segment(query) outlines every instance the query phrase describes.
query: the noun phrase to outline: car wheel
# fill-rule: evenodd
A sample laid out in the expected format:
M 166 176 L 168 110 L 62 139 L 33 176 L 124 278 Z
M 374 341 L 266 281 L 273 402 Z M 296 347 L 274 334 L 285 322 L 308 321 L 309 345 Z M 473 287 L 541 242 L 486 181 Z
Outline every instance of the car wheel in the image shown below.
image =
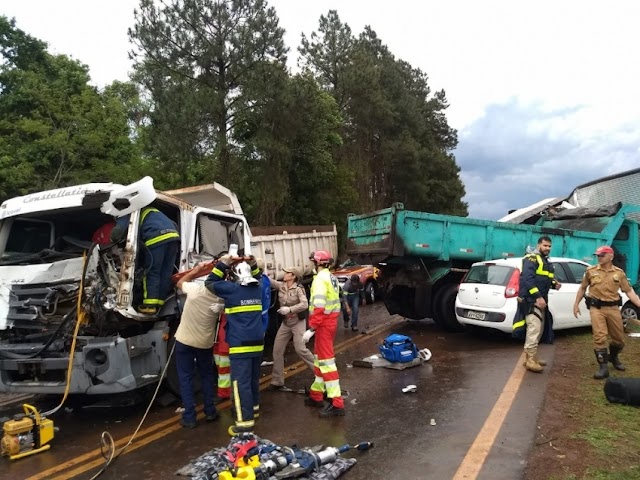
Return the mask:
M 626 327 L 629 320 L 633 320 L 637 321 L 640 320 L 640 309 L 628 300 L 623 306 L 621 310 L 621 314 L 623 321 L 624 326 Z
M 465 330 L 465 326 L 459 323 L 455 314 L 455 302 L 458 289 L 458 285 L 453 284 L 443 286 L 439 293 L 438 298 L 437 311 L 440 318 L 439 324 L 442 325 L 445 330 L 452 332 L 460 332 Z
M 376 300 L 376 291 L 375 286 L 373 282 L 370 281 L 366 283 L 364 291 L 365 295 L 365 299 L 367 304 L 373 304 Z

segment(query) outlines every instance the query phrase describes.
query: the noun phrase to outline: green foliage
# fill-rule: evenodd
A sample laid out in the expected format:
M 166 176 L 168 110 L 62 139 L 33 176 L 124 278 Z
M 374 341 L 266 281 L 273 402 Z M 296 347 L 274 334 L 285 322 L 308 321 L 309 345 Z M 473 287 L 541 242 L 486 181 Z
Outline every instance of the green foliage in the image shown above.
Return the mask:
M 61 186 L 94 181 L 128 181 L 134 171 L 135 147 L 129 135 L 127 107 L 116 92 L 127 90 L 123 83 L 100 92 L 88 84 L 90 80 L 87 67 L 63 55 L 51 55 L 46 50 L 46 44 L 17 29 L 14 21 L 0 16 L 0 52 L 3 58 L 0 68 L 0 166 L 3 172 L 0 182 L 0 198 Z

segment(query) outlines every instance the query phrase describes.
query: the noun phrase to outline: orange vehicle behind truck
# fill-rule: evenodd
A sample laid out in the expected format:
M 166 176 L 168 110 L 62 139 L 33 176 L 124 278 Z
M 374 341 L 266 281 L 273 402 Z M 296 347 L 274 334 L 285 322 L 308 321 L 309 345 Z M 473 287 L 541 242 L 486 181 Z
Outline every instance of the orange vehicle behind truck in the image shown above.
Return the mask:
M 381 291 L 380 286 L 380 270 L 372 265 L 359 265 L 351 260 L 347 260 L 338 267 L 333 273 L 342 287 L 347 280 L 354 274 L 359 275 L 361 284 L 364 286 L 364 297 L 367 304 L 375 303 Z

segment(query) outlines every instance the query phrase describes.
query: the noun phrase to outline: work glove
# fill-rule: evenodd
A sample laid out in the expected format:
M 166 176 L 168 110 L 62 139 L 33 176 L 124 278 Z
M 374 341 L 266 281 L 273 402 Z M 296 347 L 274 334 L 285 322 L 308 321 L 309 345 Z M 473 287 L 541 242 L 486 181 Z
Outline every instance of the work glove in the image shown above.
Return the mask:
M 291 308 L 286 306 L 285 306 L 278 308 L 277 312 L 282 315 L 286 315 L 291 313 Z
M 315 333 L 315 330 L 311 329 L 309 329 L 303 334 L 302 339 L 304 344 L 308 343 Z
M 230 266 L 231 264 L 231 255 L 230 255 L 227 254 L 220 257 L 219 257 L 218 261 L 222 263 L 227 266 Z

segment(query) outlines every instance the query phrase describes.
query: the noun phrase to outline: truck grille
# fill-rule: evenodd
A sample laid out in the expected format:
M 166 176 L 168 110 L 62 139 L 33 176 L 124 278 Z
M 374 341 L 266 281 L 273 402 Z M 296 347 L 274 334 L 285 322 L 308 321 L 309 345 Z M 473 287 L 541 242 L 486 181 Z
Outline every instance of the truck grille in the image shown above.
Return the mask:
M 11 290 L 11 296 L 9 304 L 9 311 L 7 316 L 9 324 L 13 323 L 14 328 L 28 330 L 41 330 L 45 326 L 58 323 L 64 315 L 74 308 L 79 288 L 79 282 L 66 283 L 23 285 L 12 285 Z

